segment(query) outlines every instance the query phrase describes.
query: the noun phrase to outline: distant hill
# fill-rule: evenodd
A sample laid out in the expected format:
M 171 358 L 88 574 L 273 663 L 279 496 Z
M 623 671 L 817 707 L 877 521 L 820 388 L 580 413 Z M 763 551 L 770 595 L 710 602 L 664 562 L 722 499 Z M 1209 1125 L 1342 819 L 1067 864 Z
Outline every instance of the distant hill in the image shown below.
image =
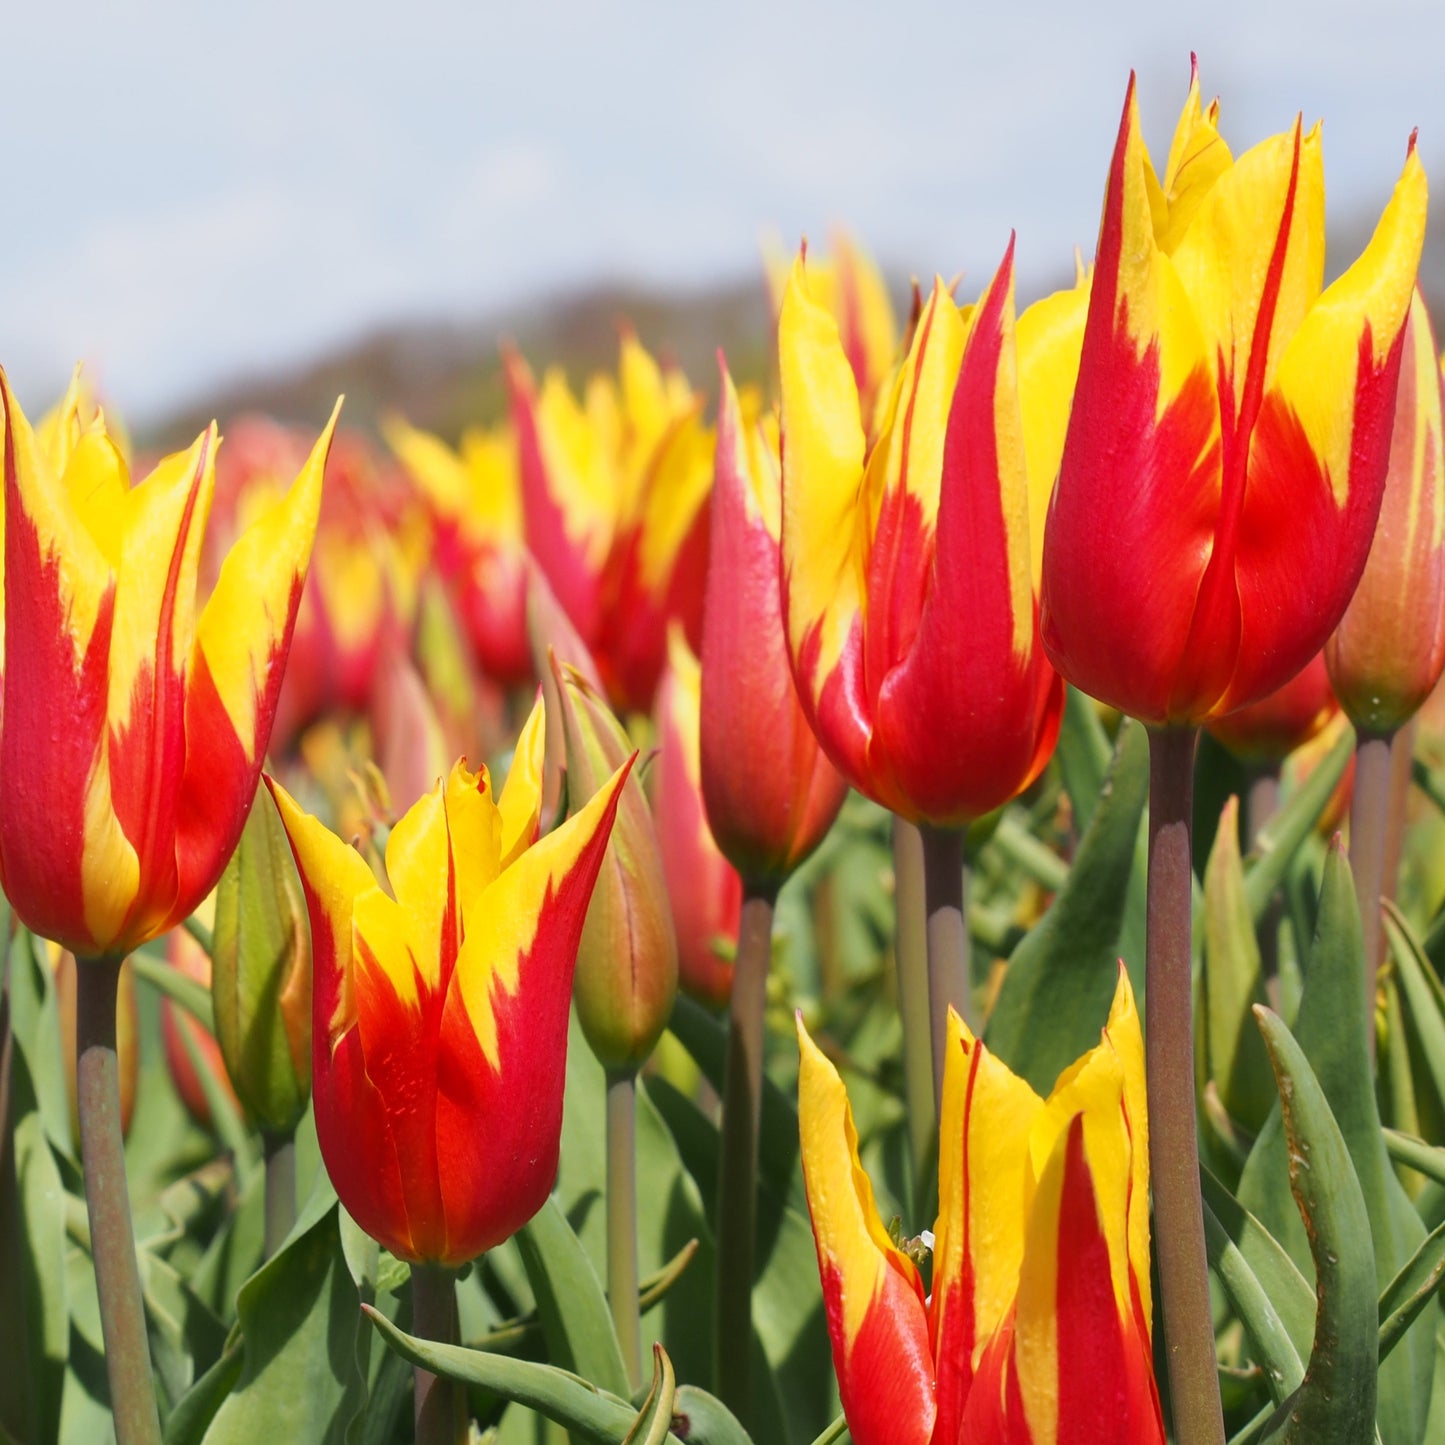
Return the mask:
M 602 284 L 470 323 L 422 322 L 380 329 L 293 370 L 240 379 L 150 429 L 140 440 L 149 445 L 170 447 L 187 444 L 214 415 L 224 423 L 252 410 L 311 425 L 326 414 L 338 393 L 346 392 L 346 424 L 371 430 L 382 413 L 397 410 L 413 422 L 454 440 L 468 423 L 499 418 L 506 407 L 497 348 L 503 340 L 513 340 L 536 370 L 561 362 L 576 383 L 592 370 L 615 368 L 620 324 L 630 322 L 649 349 L 675 362 L 706 392 L 715 393 L 716 353 L 721 346 L 737 381 L 763 381 L 769 373 L 773 337 L 766 292 L 760 275 L 691 292 L 661 292 L 636 286 Z M 1445 343 L 1445 236 L 1438 227 L 1427 239 L 1420 280 Z M 1341 226 L 1328 246 L 1331 276 L 1361 252 L 1375 220 Z M 902 315 L 907 289 L 898 277 L 897 298 Z M 1056 285 L 1068 285 L 1071 278 L 1061 274 Z

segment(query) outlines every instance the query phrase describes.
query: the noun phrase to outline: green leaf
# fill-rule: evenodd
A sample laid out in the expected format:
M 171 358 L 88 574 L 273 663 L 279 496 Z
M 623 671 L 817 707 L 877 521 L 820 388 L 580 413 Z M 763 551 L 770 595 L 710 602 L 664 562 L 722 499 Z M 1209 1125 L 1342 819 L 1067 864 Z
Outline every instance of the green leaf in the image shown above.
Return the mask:
M 1047 1094 L 1064 1068 L 1097 1042 L 1117 984 L 1118 947 L 1148 785 L 1148 747 L 1145 729 L 1128 720 L 1121 726 L 1114 764 L 1064 885 L 1044 917 L 1014 949 L 985 1034 L 988 1046 L 1041 1093 Z M 1133 977 L 1143 957 L 1127 960 L 1136 991 L 1142 1000 L 1142 979 Z
M 1384 1129 L 1383 1134 L 1387 1150 L 1391 1158 L 1397 1162 L 1405 1165 L 1437 1183 L 1445 1185 L 1445 1148 L 1430 1145 L 1421 1140 L 1392 1129 Z
M 1336 845 L 1329 848 L 1322 881 L 1316 928 L 1294 1033 L 1344 1139 L 1366 1206 L 1376 1269 L 1376 1298 L 1418 1248 L 1426 1232 L 1388 1159 L 1378 1113 L 1367 1031 L 1374 1021 L 1366 1018 L 1362 935 L 1350 871 L 1342 850 Z M 1274 1109 L 1262 1129 L 1241 1178 L 1238 1195 L 1309 1276 L 1311 1245 L 1291 1195 L 1284 1193 L 1289 1151 L 1279 1109 Z M 1385 1445 L 1420 1445 L 1429 1395 L 1434 1342 L 1424 1327 L 1409 1336 L 1380 1370 L 1378 1423 Z M 1309 1343 L 1292 1332 L 1298 1349 Z
M 244 1362 L 235 1388 L 221 1405 L 203 1439 L 208 1445 L 253 1445 L 257 1441 L 305 1441 L 325 1445 L 342 1445 L 351 1421 L 365 1405 L 365 1373 L 357 1367 L 358 1334 L 366 1328 L 358 1313 L 362 1300 L 343 1247 L 338 1207 L 332 1206 L 304 1228 L 301 1219 L 284 1247 L 253 1276 L 241 1290 L 238 1305 Z
M 363 1310 L 389 1347 L 411 1362 L 446 1378 L 482 1389 L 529 1408 L 600 1445 L 622 1445 L 637 1416 L 632 1406 L 575 1375 L 552 1366 L 422 1340 L 404 1332 L 370 1306 Z
M 1433 1231 L 1380 1297 L 1379 1355 L 1382 1360 L 1390 1353 L 1416 1318 L 1437 1296 L 1441 1282 L 1445 1277 L 1445 1224 Z
M 1214 1081 L 1227 1114 L 1256 1134 L 1267 1116 L 1275 1096 L 1269 1062 L 1251 1012 L 1254 1004 L 1266 1002 L 1260 951 L 1246 893 L 1245 877 L 1238 841 L 1238 799 L 1232 796 L 1225 804 L 1205 871 L 1203 928 L 1204 966 L 1202 971 L 1207 1077 Z
M 209 1032 L 214 1033 L 214 1014 L 209 990 L 195 980 L 181 973 L 164 960 L 146 952 L 140 951 L 130 955 L 130 965 L 137 979 L 146 982 L 194 1017 Z
M 1410 1024 L 1419 1042 L 1419 1054 L 1428 1072 L 1438 1100 L 1445 1101 L 1445 1018 L 1440 1007 L 1434 970 L 1404 916 L 1389 900 L 1384 900 L 1383 921 L 1392 956 L 1396 964 L 1398 981 Z
M 625 1438 L 624 1445 L 662 1445 L 667 1440 L 672 1422 L 676 1389 L 676 1381 L 671 1361 L 661 1344 L 656 1344 L 654 1348 L 654 1374 L 651 1388 L 634 1425 Z
M 714 1396 L 694 1386 L 684 1385 L 678 1388 L 674 1405 L 674 1418 L 680 1437 L 690 1445 L 752 1445 L 751 1439 L 735 1416 Z
M 1302 1049 L 1275 1014 L 1261 1007 L 1256 1012 L 1278 1080 L 1284 1131 L 1288 1145 L 1290 1186 L 1310 1240 L 1316 1274 L 1318 1306 L 1313 1344 L 1302 1384 L 1274 1415 L 1265 1436 L 1273 1445 L 1356 1445 L 1371 1438 L 1375 1425 L 1378 1357 L 1378 1316 L 1374 1260 L 1367 1245 L 1370 1223 L 1366 1203 L 1342 1134 Z
M 1056 749 L 1056 753 L 1064 788 L 1070 800 L 1077 830 L 1081 833 L 1085 831 L 1104 789 L 1113 753 L 1113 749 L 1094 701 L 1071 685 L 1066 685 L 1064 713 Z
M 200 1445 L 216 1413 L 239 1379 L 243 1363 L 243 1351 L 238 1340 L 233 1346 L 222 1354 L 178 1402 L 165 1422 L 164 1445 Z
M 1257 850 L 1251 857 L 1246 869 L 1246 892 L 1251 914 L 1257 924 L 1262 920 L 1296 853 L 1310 836 L 1344 773 L 1353 751 L 1353 736 L 1347 731 L 1335 744 L 1301 786 L 1287 797 L 1259 835 Z
M 517 1233 L 516 1239 L 537 1306 L 550 1362 L 594 1382 L 602 1389 L 625 1398 L 631 1391 L 606 1296 L 589 1258 L 554 1197 L 549 1197 L 537 1215 Z

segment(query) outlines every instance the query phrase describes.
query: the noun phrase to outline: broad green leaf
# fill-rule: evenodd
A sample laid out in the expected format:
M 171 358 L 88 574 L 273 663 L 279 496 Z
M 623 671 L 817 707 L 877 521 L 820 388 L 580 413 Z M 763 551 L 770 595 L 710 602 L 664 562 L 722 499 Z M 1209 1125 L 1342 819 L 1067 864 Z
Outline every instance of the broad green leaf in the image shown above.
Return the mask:
M 661 1344 L 654 1346 L 654 1373 L 651 1387 L 635 1422 L 625 1438 L 624 1445 L 661 1445 L 668 1439 L 672 1422 L 676 1389 L 676 1382 L 672 1364 Z
M 753 1445 L 750 1437 L 732 1413 L 715 1397 L 694 1386 L 684 1385 L 678 1388 L 674 1405 L 674 1417 L 679 1423 L 688 1445 Z
M 413 1364 L 463 1384 L 474 1385 L 533 1410 L 598 1445 L 622 1445 L 636 1418 L 636 1410 L 621 1399 L 601 1390 L 577 1376 L 555 1367 L 423 1340 L 401 1330 L 372 1307 L 364 1311 L 387 1345 Z
M 1343 1137 L 1365 1202 L 1376 1266 L 1376 1297 L 1387 1286 L 1422 1243 L 1426 1231 L 1389 1162 L 1379 1120 L 1367 1031 L 1374 1021 L 1365 1017 L 1362 935 L 1350 872 L 1341 848 L 1330 848 L 1323 877 L 1315 936 L 1294 1032 Z M 1312 1248 L 1291 1196 L 1284 1191 L 1289 1153 L 1278 1107 L 1263 1126 L 1240 1181 L 1238 1197 L 1285 1248 L 1308 1278 Z M 1411 1333 L 1380 1370 L 1379 1423 L 1385 1445 L 1420 1445 L 1429 1395 L 1433 1345 L 1427 1328 Z M 1310 1343 L 1295 1334 L 1295 1345 L 1302 1350 Z
M 1238 799 L 1232 796 L 1225 804 L 1204 874 L 1203 981 L 1207 1076 L 1214 1081 L 1226 1113 L 1256 1134 L 1267 1116 L 1275 1096 L 1269 1062 L 1251 1012 L 1253 1005 L 1266 1002 L 1260 951 L 1246 894 L 1244 870 L 1238 843 Z
M 335 1205 L 304 1227 L 301 1220 L 283 1248 L 249 1280 L 240 1293 L 238 1307 L 244 1361 L 236 1387 L 219 1408 L 204 1438 L 207 1445 L 253 1445 L 257 1441 L 305 1441 L 325 1445 L 341 1445 L 352 1420 L 365 1403 L 365 1373 L 357 1366 L 358 1331 L 367 1328 L 358 1311 L 362 1301 L 343 1247 L 338 1210 Z
M 1424 1065 L 1438 1101 L 1445 1102 L 1445 1017 L 1438 1002 L 1433 968 L 1405 919 L 1394 905 L 1386 901 L 1383 913 L 1385 932 L 1397 970 L 1397 978 L 1409 1024 L 1419 1042 L 1418 1056 Z
M 1069 684 L 1066 688 L 1064 713 L 1056 749 L 1056 755 L 1065 791 L 1069 798 L 1078 832 L 1084 832 L 1102 795 L 1113 754 L 1113 749 L 1094 701 Z
M 1117 753 L 1101 798 L 1083 838 L 1065 884 L 1042 919 L 1019 944 L 1011 956 L 985 1035 L 989 1047 L 1040 1092 L 1047 1095 L 1061 1071 L 1098 1041 L 1117 983 L 1118 946 L 1148 785 L 1148 744 L 1145 729 L 1128 721 L 1121 726 Z M 1142 957 L 1126 960 L 1142 1007 Z
M 553 1197 L 549 1197 L 538 1214 L 515 1236 L 537 1305 L 551 1363 L 585 1377 L 609 1392 L 625 1398 L 631 1390 L 604 1290 L 587 1254 Z
M 1291 1189 L 1310 1240 L 1316 1275 L 1318 1306 L 1314 1337 L 1304 1379 L 1293 1395 L 1276 1412 L 1264 1437 L 1274 1445 L 1358 1445 L 1373 1434 L 1376 1410 L 1378 1351 L 1378 1316 L 1374 1260 L 1368 1244 L 1370 1223 L 1365 1201 L 1344 1139 L 1304 1053 L 1277 1016 L 1260 1007 L 1260 1026 L 1278 1079 Z
M 238 1381 L 243 1363 L 243 1350 L 237 1340 L 207 1371 L 198 1378 L 187 1393 L 179 1400 L 166 1421 L 163 1432 L 165 1445 L 200 1445 L 217 1412 Z
M 1257 923 L 1263 918 L 1296 853 L 1311 834 L 1343 775 L 1353 751 L 1353 736 L 1347 731 L 1323 758 L 1302 785 L 1283 799 L 1280 808 L 1260 833 L 1256 853 L 1252 854 L 1246 868 L 1246 892 L 1252 916 Z

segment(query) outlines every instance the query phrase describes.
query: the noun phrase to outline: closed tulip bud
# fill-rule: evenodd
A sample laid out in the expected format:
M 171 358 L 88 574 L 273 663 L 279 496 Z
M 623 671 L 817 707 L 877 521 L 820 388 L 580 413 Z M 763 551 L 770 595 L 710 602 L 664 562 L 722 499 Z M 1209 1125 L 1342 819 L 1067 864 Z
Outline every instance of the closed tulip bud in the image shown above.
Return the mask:
M 780 883 L 814 850 L 830 828 L 847 793 L 847 784 L 820 747 L 800 703 L 789 665 L 778 582 L 780 562 L 781 484 L 776 421 L 759 416 L 755 398 L 742 405 L 725 365 L 721 363 L 721 392 L 702 651 L 699 748 L 702 790 L 712 837 L 738 873 L 755 883 Z
M 236 850 L 219 883 L 216 898 L 211 986 L 218 1040 L 227 1072 L 248 1114 L 267 1132 L 282 1137 L 292 1132 L 305 1111 L 312 1085 L 312 964 L 305 897 L 275 802 L 265 788 L 259 790 Z
M 1442 377 L 1436 344 L 1426 307 L 1417 288 L 1413 296 L 1405 328 L 1397 398 L 1381 512 L 1360 583 L 1324 653 L 1341 706 L 1358 730 L 1381 735 L 1395 732 L 1419 710 L 1445 669 L 1445 427 L 1442 423 Z
M 931 1294 L 926 1295 L 917 1267 L 885 1230 L 859 1159 L 851 1109 L 838 1073 L 799 1023 L 802 1160 L 843 1410 L 855 1445 L 931 1445 L 935 1442 L 1026 1442 L 1041 1445 L 1105 1438 L 1120 1445 L 1164 1445 L 1165 1435 L 1152 1371 L 1147 1131 L 1142 1030 L 1123 968 L 1102 1042 L 1063 1072 L 1046 1101 L 1014 1075 L 951 1013 L 940 1129 L 939 1213 L 934 1232 Z
M 78 1113 L 76 1016 L 77 1012 L 77 960 L 71 952 L 51 943 L 48 948 L 54 974 L 73 1143 L 79 1148 L 80 1130 Z M 118 1063 L 120 1112 L 123 1133 L 128 1132 L 134 1111 L 139 1078 L 139 1014 L 133 973 L 127 963 L 120 971 L 117 1001 L 116 1042 Z
M 160 1009 L 161 1036 L 168 1071 L 178 1094 L 192 1119 L 205 1130 L 213 1126 L 211 1106 L 197 1066 L 206 1069 L 215 1083 L 240 1109 L 216 1038 L 195 1016 L 168 998 L 162 999 Z M 174 929 L 166 938 L 167 960 L 175 971 L 210 991 L 212 983 L 212 961 L 207 953 L 185 929 Z
M 377 760 L 394 811 L 403 812 L 447 772 L 452 751 L 432 700 L 418 670 L 401 650 L 392 647 L 380 665 L 371 707 Z
M 699 753 L 701 675 L 699 663 L 676 630 L 670 638 L 670 662 L 659 689 L 656 709 L 659 750 L 656 767 L 654 809 L 656 830 L 677 939 L 679 981 L 684 990 L 711 1005 L 725 1004 L 731 991 L 733 967 L 730 955 L 737 942 L 742 886 L 740 877 L 715 844 L 702 801 Z
M 1038 642 L 1034 494 L 1048 492 L 1064 428 L 1058 400 L 1070 394 L 1086 289 L 1051 298 L 1015 321 L 1013 243 L 977 305 L 960 309 L 938 280 L 874 429 L 865 428 L 856 381 L 831 314 L 813 293 L 804 257 L 793 267 L 779 325 L 782 414 L 783 500 L 781 530 L 783 609 L 791 664 L 804 712 L 825 751 L 850 784 L 909 821 L 956 828 L 999 807 L 1032 783 L 1052 753 L 1062 716 L 1063 687 Z
M 574 995 L 579 1022 L 593 1052 L 606 1069 L 620 1071 L 639 1067 L 650 1055 L 671 1014 L 678 981 L 677 943 L 656 831 L 641 781 L 633 776 L 621 791 L 615 824 L 588 911 L 578 956 Z M 579 673 L 553 660 L 564 727 L 568 815 L 577 816 L 632 752 L 630 742 L 602 696 Z
M 1324 178 L 1320 128 L 1291 127 L 1235 159 L 1218 131 L 1218 103 L 1202 107 L 1196 72 L 1162 173 L 1156 173 L 1142 140 L 1134 81 L 1130 81 L 1106 188 L 1078 385 L 1045 537 L 1042 628 L 1050 659 L 1080 689 L 1156 727 L 1201 725 L 1264 697 L 1299 672 L 1334 631 L 1365 566 L 1384 487 L 1405 323 L 1423 242 L 1427 202 L 1425 174 L 1412 139 L 1401 176 L 1365 251 L 1324 290 Z
M 529 768 L 515 769 L 497 800 L 485 769 L 474 775 L 460 762 L 391 829 L 386 848 L 385 889 L 359 853 L 301 810 L 279 785 L 268 779 L 298 865 L 310 918 L 313 954 L 312 1057 L 316 1122 L 323 1160 L 344 1207 L 369 1234 L 406 1261 L 456 1267 L 508 1238 L 541 1208 L 556 1178 L 572 975 L 586 910 L 630 762 L 604 783 L 586 808 L 538 840 L 539 780 Z
M 1250 764 L 1274 766 L 1316 736 L 1337 714 L 1340 706 L 1331 688 L 1324 654 L 1317 654 L 1298 675 L 1271 694 L 1207 725 L 1207 731 L 1240 759 Z

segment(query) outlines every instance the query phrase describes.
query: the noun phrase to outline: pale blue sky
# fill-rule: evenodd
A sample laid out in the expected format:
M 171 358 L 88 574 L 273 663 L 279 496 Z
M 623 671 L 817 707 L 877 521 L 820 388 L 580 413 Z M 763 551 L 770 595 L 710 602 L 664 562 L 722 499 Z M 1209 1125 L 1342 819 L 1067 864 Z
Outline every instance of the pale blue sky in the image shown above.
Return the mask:
M 1139 69 L 1147 139 L 1164 147 L 1198 49 L 1206 91 L 1222 94 L 1224 131 L 1237 150 L 1303 113 L 1323 117 L 1331 211 L 1383 204 L 1413 126 L 1445 197 L 1445 6 L 1437 0 L 1325 0 L 1181 7 L 1138 3 L 912 3 L 592 5 L 554 0 L 483 4 L 120 3 L 8 7 L 0 131 L 7 139 L 0 274 L 0 357 L 30 410 L 45 406 L 79 357 L 94 366 L 109 396 L 142 422 L 236 374 L 297 361 L 387 321 L 432 315 L 464 321 L 600 275 L 684 286 L 748 273 L 765 227 L 790 240 L 846 220 L 891 269 L 985 277 L 1018 227 L 1021 296 L 1061 273 L 1075 244 L 1092 250 L 1104 174 L 1130 67 Z

